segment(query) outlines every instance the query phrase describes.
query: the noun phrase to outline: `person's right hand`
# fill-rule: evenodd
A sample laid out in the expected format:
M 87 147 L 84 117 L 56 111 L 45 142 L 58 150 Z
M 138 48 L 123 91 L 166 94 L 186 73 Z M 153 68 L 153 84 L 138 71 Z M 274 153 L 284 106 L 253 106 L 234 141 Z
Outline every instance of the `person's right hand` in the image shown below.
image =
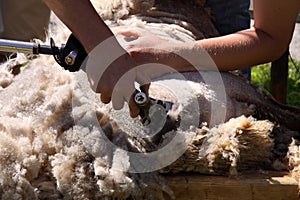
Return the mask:
M 137 117 L 139 113 L 140 109 L 135 103 L 133 99 L 136 91 L 135 82 L 139 83 L 142 86 L 139 89 L 148 94 L 150 83 L 150 77 L 144 74 L 141 70 L 125 50 L 116 43 L 114 46 L 111 42 L 108 48 L 103 48 L 101 43 L 99 49 L 95 48 L 89 55 L 87 62 L 86 69 L 87 75 L 91 85 L 92 89 L 96 92 L 101 94 L 101 101 L 106 104 L 111 102 L 114 109 L 118 110 L 122 108 L 125 101 L 128 103 L 131 117 Z

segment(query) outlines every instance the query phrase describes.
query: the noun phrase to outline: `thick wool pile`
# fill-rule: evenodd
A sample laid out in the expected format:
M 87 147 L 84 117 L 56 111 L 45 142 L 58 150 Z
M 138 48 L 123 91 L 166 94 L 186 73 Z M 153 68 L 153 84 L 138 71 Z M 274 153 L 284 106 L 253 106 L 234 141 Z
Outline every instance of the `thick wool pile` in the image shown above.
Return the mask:
M 97 11 L 104 20 L 117 20 L 128 17 L 130 15 L 140 13 L 145 13 L 152 9 L 155 4 L 155 0 L 101 0 L 103 1 L 95 0 L 90 1 L 92 2 Z M 205 4 L 205 0 L 190 0 L 188 1 L 193 2 L 200 5 L 200 6 L 204 6 Z M 173 3 L 177 3 L 174 1 L 165 0 Z
M 82 89 L 76 81 L 75 75 L 67 72 L 56 64 L 46 65 L 46 59 L 38 58 L 28 64 L 21 74 L 15 77 L 10 85 L 1 91 L 0 106 L 1 110 L 0 119 L 1 145 L 0 156 L 0 165 L 1 169 L 0 176 L 1 191 L 2 199 L 38 198 L 42 199 L 46 198 L 55 199 L 63 198 L 80 199 L 93 199 L 102 198 L 106 196 L 124 198 L 131 196 L 142 197 L 146 192 L 141 187 L 147 187 L 148 192 L 157 198 L 161 195 L 155 190 L 164 186 L 164 182 L 154 174 L 143 184 L 143 175 L 129 175 L 124 172 L 112 168 L 112 160 L 119 160 L 113 153 L 104 148 L 108 143 L 107 134 L 108 130 L 104 127 L 108 122 L 103 115 L 103 112 L 90 110 L 91 106 L 96 106 L 100 109 L 101 104 L 93 105 L 88 100 L 93 93 L 86 86 Z M 127 137 L 119 131 L 114 129 L 114 133 L 126 143 Z M 97 115 L 102 122 L 103 128 L 99 126 Z M 129 148 L 131 145 L 120 145 L 120 147 Z
M 54 199 L 66 198 L 75 199 L 96 199 L 107 197 L 124 199 L 130 196 L 135 198 L 152 199 L 163 198 L 163 192 L 172 197 L 172 193 L 162 178 L 155 173 L 135 174 L 129 174 L 114 167 L 119 164 L 126 163 L 126 155 L 118 155 L 117 151 L 111 151 L 106 147 L 109 143 L 108 136 L 111 132 L 114 144 L 125 149 L 130 149 L 134 145 L 130 143 L 132 133 L 124 133 L 111 121 L 104 114 L 110 112 L 109 106 L 105 106 L 98 101 L 99 97 L 90 90 L 82 72 L 73 74 L 66 71 L 56 64 L 47 63 L 47 59 L 41 57 L 29 63 L 21 73 L 13 79 L 11 84 L 0 92 L 1 98 L 0 130 L 1 134 L 0 147 L 0 184 L 2 199 L 38 198 L 43 199 L 47 198 Z M 218 130 L 212 129 L 207 137 L 218 137 L 206 140 L 213 145 L 219 140 L 219 144 L 214 147 L 204 145 L 200 157 L 207 157 L 206 169 L 210 168 L 213 164 L 214 159 L 220 156 L 232 163 L 230 168 L 225 164 L 224 171 L 229 170 L 236 167 L 236 161 L 239 157 L 238 139 L 235 139 L 237 134 L 242 134 L 243 130 L 247 130 L 255 122 L 242 116 L 240 119 L 232 120 Z M 199 131 L 189 133 L 194 142 L 199 144 Z M 271 142 L 265 142 L 266 148 L 261 154 L 266 154 Z M 267 135 L 256 137 L 267 137 L 270 129 L 263 133 Z M 90 101 L 91 96 L 95 97 L 96 101 Z M 174 166 L 174 171 L 178 170 L 178 166 Z M 187 170 L 183 165 L 181 171 Z M 172 138 L 172 131 L 169 138 Z M 195 168 L 200 165 L 195 164 Z
M 33 60 L 29 60 L 18 54 L 18 58 L 0 66 L 0 170 L 0 187 L 1 199 L 124 199 L 128 198 L 139 199 L 163 199 L 167 196 L 172 198 L 173 194 L 162 177 L 155 172 L 133 174 L 121 169 L 127 169 L 130 165 L 128 152 L 142 153 L 151 151 L 146 141 L 138 140 L 133 133 L 140 127 L 136 121 L 128 117 L 128 111 L 120 111 L 121 118 L 134 125 L 125 130 L 116 123 L 118 119 L 115 111 L 111 109 L 111 105 L 104 105 L 99 100 L 99 95 L 95 94 L 90 88 L 84 72 L 71 73 L 62 69 L 51 57 L 41 56 Z M 175 135 L 180 131 L 190 137 L 176 142 L 178 146 L 187 146 L 187 152 L 173 164 L 160 171 L 173 173 L 190 171 L 213 174 L 229 174 L 234 175 L 253 166 L 265 167 L 264 161 L 270 159 L 270 151 L 273 147 L 273 140 L 270 135 L 274 125 L 268 121 L 258 121 L 251 117 L 242 116 L 212 128 L 205 127 L 189 127 L 185 130 L 171 131 L 162 136 L 163 141 L 154 147 L 158 149 L 168 145 Z M 125 25 L 157 31 L 167 38 L 177 34 L 180 41 L 193 41 L 192 33 L 176 25 L 172 26 L 155 24 L 147 24 L 139 19 L 131 19 L 117 22 L 113 24 Z M 208 85 L 190 81 L 189 85 L 194 91 L 193 95 L 211 102 L 218 101 Z M 142 8 L 147 8 L 154 1 L 109 1 L 116 2 L 115 7 L 121 6 L 121 12 L 129 13 L 127 8 L 133 5 L 143 5 Z M 54 22 L 51 31 L 53 37 L 59 41 L 65 41 L 69 31 Z M 190 116 L 184 107 L 190 104 L 189 100 L 179 96 L 183 102 L 179 111 L 172 114 Z M 11 67 L 20 63 L 27 63 L 19 75 L 13 76 L 10 72 Z M 163 89 L 153 87 L 151 94 L 160 98 L 171 98 L 166 94 L 162 94 Z M 160 158 L 159 162 L 170 159 L 173 155 L 171 153 Z M 94 1 L 95 5 L 104 5 L 105 1 Z M 257 156 L 251 157 L 254 147 Z M 142 2 L 145 4 L 129 4 L 133 2 Z M 102 7 L 95 7 L 105 13 Z M 255 141 L 261 141 L 260 145 L 256 145 Z M 115 12 L 113 18 L 120 15 Z

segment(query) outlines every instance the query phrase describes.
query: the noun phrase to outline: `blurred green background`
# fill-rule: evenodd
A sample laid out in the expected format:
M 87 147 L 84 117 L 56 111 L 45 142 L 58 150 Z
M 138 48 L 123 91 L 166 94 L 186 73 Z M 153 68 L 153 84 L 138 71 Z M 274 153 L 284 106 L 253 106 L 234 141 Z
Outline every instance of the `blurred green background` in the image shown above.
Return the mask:
M 293 61 L 290 57 L 289 59 L 289 68 L 288 75 L 287 96 L 287 103 L 288 105 L 300 108 L 300 62 Z M 270 83 L 271 63 L 266 63 L 268 64 L 257 65 L 259 66 L 252 67 L 252 83 L 263 88 L 269 93 L 270 91 Z

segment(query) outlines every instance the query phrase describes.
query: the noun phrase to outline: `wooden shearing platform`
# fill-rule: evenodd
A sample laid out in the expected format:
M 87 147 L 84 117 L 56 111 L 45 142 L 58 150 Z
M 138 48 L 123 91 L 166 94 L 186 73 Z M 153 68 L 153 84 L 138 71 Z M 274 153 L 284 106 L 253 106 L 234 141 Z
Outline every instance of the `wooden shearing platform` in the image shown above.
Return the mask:
M 270 172 L 263 174 L 249 174 L 231 178 L 230 177 L 216 176 L 211 176 L 195 174 L 167 175 L 165 175 L 170 187 L 173 189 L 176 199 L 189 200 L 220 200 L 218 199 L 225 200 L 295 200 L 300 199 L 298 195 L 298 183 L 294 178 L 287 174 L 275 172 Z

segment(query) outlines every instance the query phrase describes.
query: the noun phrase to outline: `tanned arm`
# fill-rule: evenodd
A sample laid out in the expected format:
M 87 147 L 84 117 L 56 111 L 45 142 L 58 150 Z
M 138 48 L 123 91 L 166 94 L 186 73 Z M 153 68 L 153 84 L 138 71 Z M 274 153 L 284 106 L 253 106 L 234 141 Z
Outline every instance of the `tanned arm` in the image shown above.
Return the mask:
M 215 63 L 220 71 L 226 71 L 244 68 L 258 64 L 272 61 L 281 56 L 287 49 L 291 40 L 296 20 L 300 7 L 300 0 L 254 0 L 254 15 L 255 23 L 252 28 L 235 33 L 226 36 L 211 38 L 189 43 L 179 44 L 172 42 L 162 40 L 152 35 L 142 34 L 138 35 L 139 39 L 132 43 L 127 49 L 135 60 L 140 63 L 155 62 L 159 62 L 163 64 L 171 66 L 180 72 L 196 70 L 193 66 L 177 55 L 186 55 L 193 59 L 193 64 L 202 69 L 214 69 L 207 66 L 207 52 Z
M 93 48 L 109 37 L 113 36 L 113 35 L 109 28 L 105 24 L 96 11 L 89 0 L 43 0 L 46 4 L 63 22 L 71 31 L 81 42 L 85 48 L 87 52 L 92 52 Z
M 254 26 L 250 29 L 238 32 L 237 33 L 222 37 L 200 41 L 196 43 L 194 48 L 201 47 L 207 50 L 221 71 L 222 70 L 231 70 L 245 67 L 272 61 L 281 56 L 287 49 L 291 40 L 294 29 L 295 23 L 300 6 L 300 0 L 289 0 L 285 1 L 279 0 L 253 0 L 254 10 L 254 17 L 255 21 Z
M 93 60 L 93 62 L 88 62 L 86 69 L 88 68 L 87 75 L 94 91 L 101 93 L 101 101 L 104 103 L 108 103 L 112 101 L 113 107 L 116 109 L 121 109 L 125 101 L 129 102 L 129 105 L 132 117 L 138 116 L 139 108 L 133 101 L 132 95 L 135 90 L 134 83 L 137 79 L 138 73 L 131 69 L 135 67 L 135 63 L 129 55 L 119 44 L 113 34 L 100 17 L 89 0 L 43 0 L 46 4 L 71 31 L 83 45 L 86 50 L 89 54 L 89 60 Z M 126 84 L 119 84 L 119 87 L 115 87 L 118 81 L 124 74 L 128 74 L 127 77 L 129 77 Z M 92 51 L 99 45 L 104 44 L 109 46 L 99 53 Z M 111 54 L 116 53 L 120 56 L 111 61 L 110 60 Z M 143 86 L 146 93 L 148 90 L 148 86 Z M 107 63 L 108 66 L 103 66 L 103 63 Z M 113 98 L 113 91 L 116 96 L 117 97 Z M 95 77 L 98 73 L 100 77 Z

